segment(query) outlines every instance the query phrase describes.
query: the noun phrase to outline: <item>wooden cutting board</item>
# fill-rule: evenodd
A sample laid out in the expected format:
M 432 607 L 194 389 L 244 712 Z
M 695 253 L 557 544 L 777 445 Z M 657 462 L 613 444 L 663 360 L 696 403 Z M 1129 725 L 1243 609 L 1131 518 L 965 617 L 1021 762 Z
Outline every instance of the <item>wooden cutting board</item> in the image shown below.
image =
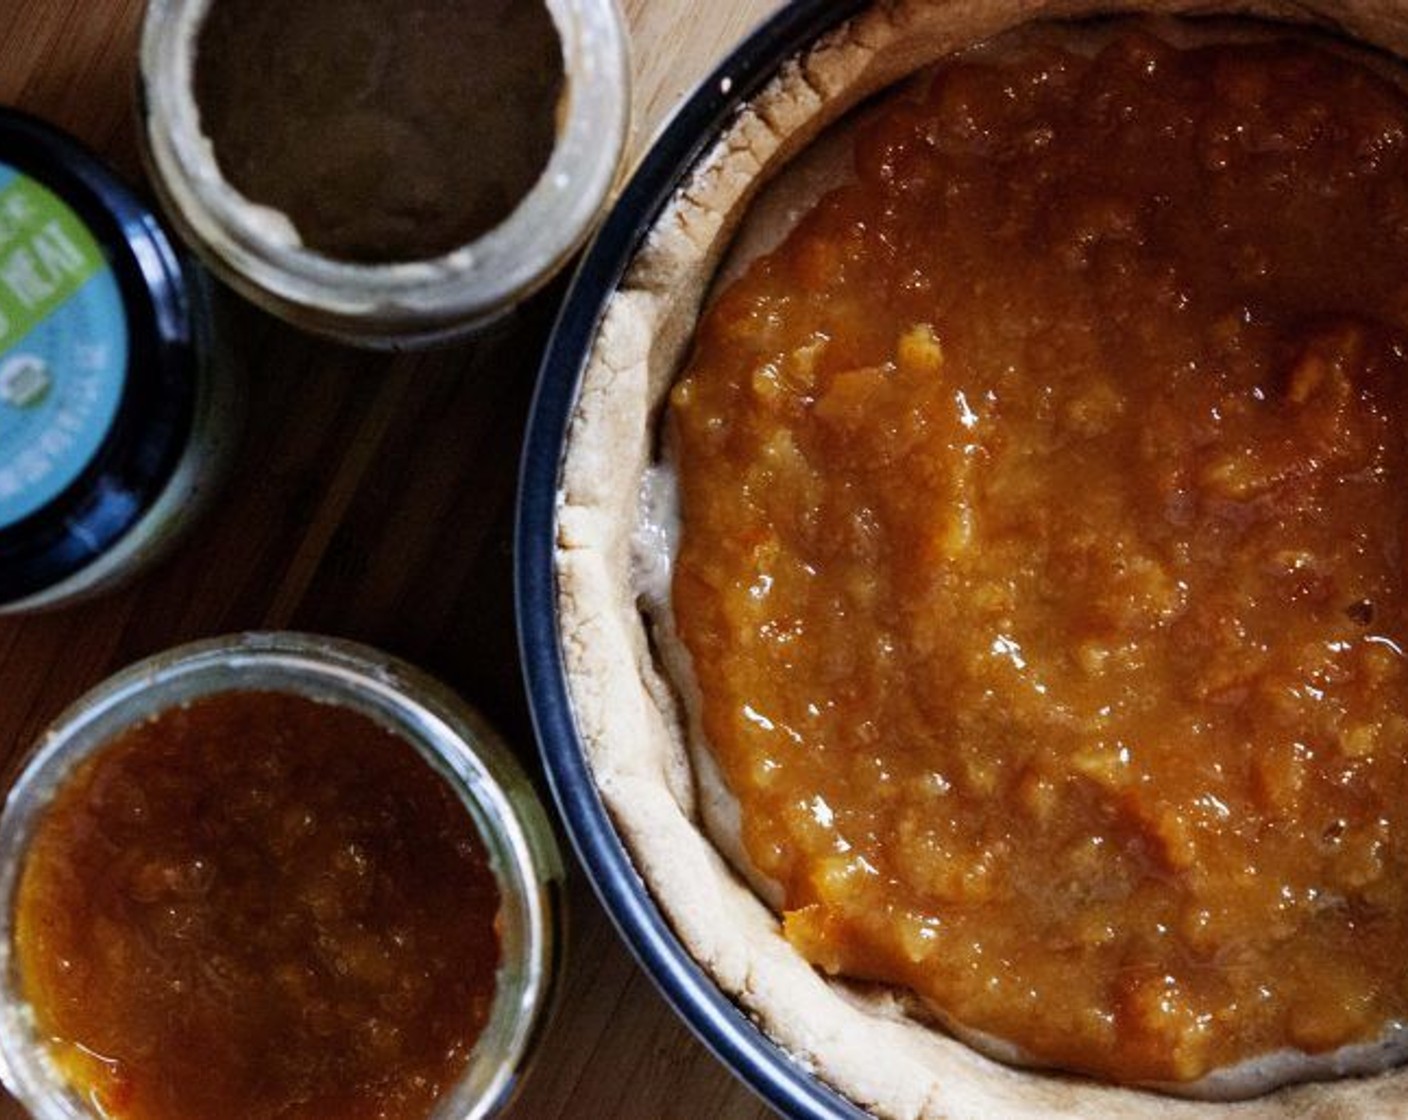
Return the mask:
M 512 633 L 510 544 L 516 466 L 535 365 L 564 287 L 559 282 L 492 336 L 431 355 L 369 356 L 303 337 L 249 307 L 239 306 L 236 354 L 246 369 L 250 397 L 248 427 L 235 478 L 218 506 L 171 561 L 120 594 L 39 618 L 0 622 L 0 781 L 46 723 L 80 693 L 126 663 L 181 642 L 237 630 L 293 627 L 367 641 L 422 665 L 447 680 L 495 721 L 537 770 Z M 570 958 L 559 1015 L 512 1116 L 516 1120 L 757 1120 L 770 1114 L 688 1034 L 627 955 L 578 872 L 572 890 Z M 21 107 L 78 135 L 133 181 L 141 181 L 132 95 L 141 0 L 3 0 L 0 39 L 0 103 Z M 624 0 L 632 34 L 635 116 L 632 149 L 636 157 L 677 102 L 778 0 Z M 0 1120 L 21 1120 L 24 1111 L 0 1093 Z

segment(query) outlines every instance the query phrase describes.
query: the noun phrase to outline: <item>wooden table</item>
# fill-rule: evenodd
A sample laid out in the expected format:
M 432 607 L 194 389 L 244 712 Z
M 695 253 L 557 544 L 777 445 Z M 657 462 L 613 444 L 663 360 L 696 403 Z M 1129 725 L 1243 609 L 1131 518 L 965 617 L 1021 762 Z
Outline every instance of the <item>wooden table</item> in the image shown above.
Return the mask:
M 39 617 L 0 623 L 0 781 L 13 776 L 14 760 L 61 709 L 97 681 L 133 660 L 187 640 L 256 628 L 298 628 L 362 640 L 418 663 L 447 680 L 497 724 L 538 772 L 517 657 L 511 599 L 511 532 L 517 462 L 537 361 L 564 285 L 559 282 L 493 334 L 449 351 L 393 358 L 355 352 L 301 336 L 245 305 L 237 306 L 237 352 L 249 382 L 248 426 L 235 478 L 216 508 L 172 560 L 125 591 L 86 605 Z M 769 1113 L 688 1034 L 626 953 L 579 872 L 572 891 L 570 962 L 561 1012 L 512 1117 L 516 1120 L 735 1120 Z M 0 103 L 19 106 L 80 136 L 133 181 L 140 181 L 132 94 L 141 0 L 5 0 L 0 49 Z M 719 57 L 780 0 L 624 0 L 633 38 L 636 117 L 632 153 L 640 155 L 662 118 Z M 0 1093 L 0 1120 L 19 1120 L 25 1113 Z

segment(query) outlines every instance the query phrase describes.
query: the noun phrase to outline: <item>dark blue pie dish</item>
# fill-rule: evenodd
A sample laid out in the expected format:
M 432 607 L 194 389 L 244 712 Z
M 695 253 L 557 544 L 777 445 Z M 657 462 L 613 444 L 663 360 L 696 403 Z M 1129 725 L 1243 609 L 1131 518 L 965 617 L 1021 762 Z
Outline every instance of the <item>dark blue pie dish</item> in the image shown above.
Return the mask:
M 604 904 L 634 953 L 685 1022 L 720 1059 L 781 1114 L 798 1117 L 862 1117 L 865 1112 L 817 1079 L 765 1035 L 696 962 L 674 932 L 640 876 L 600 796 L 574 716 L 560 634 L 563 628 L 556 565 L 564 454 L 589 359 L 609 304 L 621 286 L 629 290 L 647 269 L 627 273 L 639 253 L 650 263 L 654 244 L 646 238 L 657 226 L 670 236 L 671 200 L 687 185 L 703 154 L 714 147 L 741 105 L 753 98 L 790 58 L 866 5 L 805 2 L 793 4 L 757 31 L 682 108 L 634 177 L 582 264 L 550 343 L 531 419 L 522 471 L 517 544 L 517 602 L 523 660 L 533 714 L 549 780 L 571 837 Z M 1408 26 L 1399 19 L 1390 31 L 1346 14 L 1333 1 L 1270 5 L 1170 0 L 1169 11 L 1194 16 L 1249 15 L 1310 25 L 1366 43 L 1378 42 L 1404 55 Z M 1016 21 L 986 28 L 989 35 L 1038 16 L 1075 19 L 1107 15 L 1141 6 L 1126 0 L 1031 5 L 995 0 L 982 9 L 985 19 L 1002 8 Z M 1095 1115 L 1101 1114 L 1101 1097 L 1142 1092 L 1053 1073 L 1037 1078 L 1048 1086 L 1066 1084 Z M 1168 1110 L 1186 1112 L 1206 1105 L 1168 1101 Z M 598 383 L 594 381 L 582 413 L 591 413 Z M 1367 1089 L 1382 1100 L 1402 1088 Z M 923 1107 L 946 1108 L 936 1092 Z M 1020 1102 L 1043 1106 L 1041 1092 Z M 630 824 L 619 797 L 612 804 Z M 969 1115 L 1006 1114 L 1001 1108 Z M 617 741 L 593 734 L 592 743 Z M 650 374 L 668 375 L 668 364 Z M 616 362 L 602 363 L 615 375 Z

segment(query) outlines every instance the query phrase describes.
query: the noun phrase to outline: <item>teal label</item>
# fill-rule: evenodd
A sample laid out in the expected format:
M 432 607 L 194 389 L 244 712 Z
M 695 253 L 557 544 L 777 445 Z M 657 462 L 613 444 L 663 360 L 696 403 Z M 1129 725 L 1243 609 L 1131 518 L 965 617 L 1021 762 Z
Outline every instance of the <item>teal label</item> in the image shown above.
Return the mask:
M 127 319 L 117 280 L 98 242 L 76 213 L 45 187 L 0 161 L 0 529 L 16 523 L 51 502 L 82 473 L 100 449 L 117 413 L 126 376 L 129 342 Z

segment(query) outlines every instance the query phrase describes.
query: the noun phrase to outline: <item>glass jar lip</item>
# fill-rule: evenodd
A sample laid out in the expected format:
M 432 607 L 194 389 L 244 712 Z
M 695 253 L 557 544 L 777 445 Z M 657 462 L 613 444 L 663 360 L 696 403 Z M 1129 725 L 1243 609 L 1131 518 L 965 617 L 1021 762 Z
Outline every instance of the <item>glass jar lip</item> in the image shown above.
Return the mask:
M 557 142 L 539 179 L 505 220 L 479 238 L 438 258 L 378 264 L 344 262 L 304 248 L 286 216 L 246 200 L 220 174 L 211 142 L 202 130 L 194 92 L 196 38 L 214 0 L 149 0 L 142 29 L 139 62 L 143 108 L 142 143 L 156 189 L 183 235 L 222 277 L 250 297 L 274 302 L 274 309 L 320 332 L 359 341 L 431 339 L 460 332 L 490 320 L 543 285 L 585 240 L 619 178 L 630 118 L 630 79 L 626 33 L 615 0 L 544 0 L 561 38 L 566 81 Z
M 501 896 L 498 924 L 503 950 L 490 1015 L 459 1081 L 447 1089 L 428 1120 L 476 1120 L 493 1115 L 510 1100 L 550 1011 L 562 948 L 564 864 L 547 815 L 522 769 L 487 724 L 442 683 L 400 660 L 352 642 L 299 633 L 267 632 L 242 634 L 193 643 L 150 657 L 107 679 L 69 707 L 32 748 L 0 814 L 0 1078 L 38 1120 L 90 1120 L 100 1114 L 85 1110 L 34 1034 L 33 1014 L 22 997 L 11 945 L 15 900 L 27 841 L 52 796 L 77 763 L 135 722 L 203 696 L 237 691 L 287 691 L 357 711 L 404 738 L 451 785 L 470 814 L 486 846 Z

